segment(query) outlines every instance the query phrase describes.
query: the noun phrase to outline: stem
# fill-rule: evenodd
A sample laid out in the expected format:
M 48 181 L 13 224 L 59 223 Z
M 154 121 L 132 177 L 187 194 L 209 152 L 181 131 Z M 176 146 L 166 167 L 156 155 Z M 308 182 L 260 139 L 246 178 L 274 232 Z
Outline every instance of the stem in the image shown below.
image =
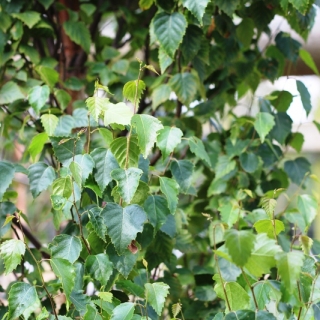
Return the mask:
M 90 114 L 88 114 L 88 137 L 87 152 L 89 155 L 90 151 L 90 143 L 91 135 L 90 130 L 91 132 L 90 125 Z
M 300 302 L 303 302 L 300 300 L 302 300 L 300 288 L 299 281 L 297 281 L 297 285 L 299 297 Z M 302 309 L 302 305 L 299 309 L 297 320 L 300 320 Z
M 225 298 L 229 311 L 232 311 L 228 298 L 225 287 L 221 273 L 220 267 L 219 266 L 218 259 L 216 253 L 214 253 L 214 260 L 215 258 L 217 268 L 222 285 L 223 290 L 225 297 Z M 214 248 L 215 252 L 217 250 L 216 245 L 215 236 L 215 232 L 216 226 L 214 226 L 213 235 Z
M 253 288 L 250 283 L 242 267 L 241 266 L 241 270 L 245 280 L 251 291 L 253 298 L 256 309 L 257 312 L 259 309 L 258 305 L 254 292 Z
M 45 290 L 48 297 L 50 301 L 52 309 L 53 312 L 56 320 L 58 320 L 58 316 L 56 312 L 54 302 L 45 284 L 45 283 L 41 269 L 39 263 L 33 254 L 26 241 L 25 242 L 25 238 L 20 220 L 21 219 L 17 219 L 19 224 L 20 224 L 20 229 L 22 232 L 23 237 L 23 241 L 27 249 L 35 263 L 36 263 L 38 271 L 40 275 L 43 289 Z

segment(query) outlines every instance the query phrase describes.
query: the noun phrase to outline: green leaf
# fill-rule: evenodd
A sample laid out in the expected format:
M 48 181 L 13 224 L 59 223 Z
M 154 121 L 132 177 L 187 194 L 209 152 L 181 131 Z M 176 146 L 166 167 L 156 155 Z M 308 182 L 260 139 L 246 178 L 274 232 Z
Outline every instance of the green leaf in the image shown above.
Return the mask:
M 125 98 L 131 102 L 135 105 L 136 102 L 138 105 L 142 95 L 142 94 L 146 87 L 144 82 L 141 80 L 133 80 L 126 83 L 123 88 L 123 94 L 124 98 Z
M 205 12 L 205 10 L 210 0 L 200 0 L 196 1 L 190 0 L 182 0 L 183 6 L 187 8 L 198 20 L 201 26 L 202 24 L 202 19 Z
M 277 98 L 273 100 L 270 101 L 273 106 L 280 112 L 286 112 L 290 106 L 293 100 L 293 97 L 291 93 L 287 91 L 283 90 L 284 91 L 276 91 L 271 94 L 272 95 L 276 94 L 277 96 Z
M 95 96 L 93 97 L 91 97 L 87 98 L 85 102 L 87 106 L 90 113 L 95 120 L 97 123 L 98 121 L 103 109 L 106 108 L 107 104 L 109 103 L 109 99 L 103 97 L 99 97 Z
M 276 244 L 276 240 L 268 238 L 265 233 L 261 233 L 256 236 L 256 240 L 250 257 L 244 267 L 255 277 L 260 278 L 264 274 L 269 273 L 271 268 L 275 267 L 276 265 L 275 255 L 279 252 L 281 252 L 281 247 Z
M 138 165 L 139 157 L 140 153 L 140 149 L 139 149 L 137 136 L 131 136 L 129 144 L 129 152 L 128 149 L 127 138 L 125 137 L 120 137 L 114 140 L 110 145 L 110 149 L 111 151 L 118 163 L 121 168 L 124 168 L 126 163 L 126 156 L 128 151 L 128 167 L 137 167 Z
M 170 169 L 174 178 L 178 183 L 180 187 L 180 191 L 183 193 L 188 194 L 190 191 L 191 184 L 192 182 L 192 178 L 194 167 L 193 163 L 187 160 L 176 160 L 171 162 Z
M 107 249 L 107 253 L 111 262 L 112 262 L 114 266 L 123 276 L 123 277 L 127 278 L 136 263 L 138 256 L 137 254 L 134 254 L 127 250 L 121 255 L 119 256 L 115 249 L 113 245 L 109 245 Z
M 9 308 L 8 319 L 15 319 L 23 315 L 25 319 L 28 319 L 31 313 L 37 310 L 40 306 L 39 299 L 35 288 L 31 285 L 27 283 L 21 282 L 17 282 L 12 285 L 9 292 L 9 296 L 8 300 L 9 304 Z
M 280 144 L 284 144 L 287 137 L 291 132 L 292 126 L 292 121 L 290 117 L 284 112 L 278 112 L 274 117 L 275 121 L 275 125 L 271 131 L 270 133 L 271 139 L 273 139 L 277 140 Z
M 299 211 L 303 217 L 306 226 L 306 230 L 300 230 L 303 231 L 307 231 L 311 224 L 313 222 L 317 215 L 318 211 L 318 203 L 315 197 L 310 195 L 305 194 L 303 195 L 299 195 L 298 198 L 297 206 Z
M 15 170 L 14 166 L 10 163 L 2 161 L 0 161 L 0 175 L 1 179 L 0 188 L 0 201 L 2 200 L 3 196 L 7 189 L 10 185 L 14 177 L 15 171 Z
M 42 81 L 43 81 L 51 88 L 55 86 L 59 79 L 59 73 L 54 69 L 44 66 L 40 66 L 36 68 L 36 70 L 40 76 Z
M 101 208 L 97 207 L 94 207 L 88 210 L 88 216 L 93 228 L 98 236 L 104 241 L 105 241 L 105 237 L 107 232 L 106 224 L 105 226 L 104 220 L 101 214 Z
M 84 315 L 83 320 L 102 320 L 102 318 L 99 313 L 95 306 L 93 305 L 88 305 L 90 304 L 86 305 L 86 313 Z
M 136 191 L 139 184 L 140 177 L 142 176 L 143 172 L 141 169 L 135 168 L 129 168 L 125 170 L 120 168 L 119 169 L 115 169 L 111 172 L 111 176 L 117 183 L 118 188 L 117 190 L 119 193 L 121 197 L 129 205 Z
M 163 74 L 168 67 L 172 64 L 174 60 L 168 55 L 162 47 L 160 47 L 159 50 L 159 61 L 161 73 Z
M 12 16 L 20 20 L 25 24 L 27 25 L 29 29 L 32 29 L 33 26 L 40 21 L 41 17 L 39 12 L 31 11 L 27 11 L 20 13 L 16 13 L 12 14 Z
M 254 247 L 255 237 L 250 231 L 245 231 L 243 230 L 239 231 L 234 229 L 230 229 L 225 232 L 225 237 L 226 243 L 225 243 L 229 253 L 234 263 L 242 268 L 246 264 L 252 253 Z
M 265 233 L 267 234 L 269 238 L 275 239 L 276 236 L 281 232 L 285 230 L 285 228 L 283 222 L 279 220 L 275 219 L 275 220 L 264 219 L 257 221 L 254 225 L 255 230 L 256 228 L 257 233 Z
M 281 31 L 277 34 L 277 35 L 275 39 L 276 45 L 277 47 L 283 54 L 287 59 L 293 62 L 296 62 L 299 56 L 299 50 L 301 46 L 301 43 L 300 43 L 291 37 L 289 33 L 285 33 Z
M 274 213 L 275 208 L 277 204 L 277 201 L 274 199 L 267 196 L 265 196 L 261 198 L 261 205 L 264 210 L 265 210 L 268 215 L 270 219 L 273 219 Z
M 72 302 L 75 307 L 80 313 L 82 315 L 86 312 L 86 308 L 87 306 L 90 302 L 90 298 L 85 294 L 84 294 L 82 290 L 73 290 L 71 293 L 70 297 L 70 301 Z M 68 320 L 70 319 L 68 318 L 67 318 Z
M 86 53 L 90 52 L 91 39 L 90 34 L 88 29 L 84 23 L 79 21 L 75 21 L 67 20 L 63 25 L 64 30 L 67 35 L 69 36 L 71 40 L 82 47 Z
M 131 124 L 135 127 L 138 138 L 138 144 L 142 154 L 145 159 L 146 159 L 154 145 L 157 138 L 158 131 L 164 128 L 160 121 L 156 118 L 152 116 L 144 114 L 135 114 L 132 118 Z
M 70 261 L 60 258 L 54 258 L 50 260 L 50 262 L 52 269 L 55 274 L 60 280 L 65 294 L 68 300 L 70 300 L 70 296 L 75 282 L 75 272 L 74 267 Z
M 69 93 L 68 93 L 64 90 L 60 89 L 56 89 L 55 91 L 54 89 L 54 94 L 59 104 L 59 107 L 63 110 L 65 110 L 71 101 L 72 99 Z
M 41 122 L 48 136 L 53 136 L 54 134 L 54 132 L 57 126 L 59 121 L 58 117 L 53 114 L 45 114 L 41 116 Z
M 211 162 L 207 152 L 202 141 L 198 138 L 194 136 L 190 138 L 188 140 L 191 152 L 195 154 L 197 157 L 206 162 L 208 166 L 211 166 Z
M 215 0 L 215 4 L 219 7 L 219 9 L 223 11 L 228 15 L 232 18 L 235 11 L 240 3 L 240 1 L 238 0 L 230 0 L 227 2 L 223 0 Z
M 39 112 L 45 105 L 45 104 L 48 100 L 50 93 L 50 88 L 46 85 L 42 85 L 44 86 L 36 86 L 30 89 L 28 96 L 28 100 L 30 104 L 37 114 L 39 114 Z
M 277 260 L 277 266 L 279 274 L 281 277 L 282 282 L 287 292 L 292 294 L 296 289 L 297 283 L 296 283 L 299 278 L 301 268 L 303 264 L 304 256 L 302 252 L 298 252 L 280 252 L 275 255 L 275 259 Z
M 3 85 L 0 91 L 0 105 L 9 104 L 17 100 L 25 98 L 21 91 L 19 87 L 15 82 L 11 81 L 10 81 Z
M 112 68 L 111 68 L 113 72 L 120 74 L 125 76 L 128 70 L 129 66 L 129 61 L 125 59 L 120 59 L 112 64 Z
M 259 164 L 259 158 L 253 153 L 249 152 L 245 152 L 240 155 L 240 163 L 242 167 L 246 172 L 251 173 L 255 172 L 258 168 Z
M 289 4 L 290 2 L 293 6 L 295 8 L 304 15 L 306 14 L 307 10 L 309 7 L 309 0 L 289 0 Z
M 241 22 L 237 27 L 236 31 L 237 37 L 240 41 L 242 44 L 244 48 L 248 48 L 250 46 L 252 39 L 254 35 L 254 30 L 255 26 L 253 20 L 249 18 L 244 18 Z
M 124 302 L 126 303 L 122 303 L 113 309 L 112 314 L 110 320 L 131 320 L 133 316 L 134 312 L 135 304 L 131 302 Z
M 296 80 L 297 89 L 300 94 L 300 99 L 301 97 L 302 104 L 306 112 L 307 116 L 308 116 L 312 108 L 310 97 L 310 94 L 307 88 L 304 84 L 304 83 L 299 80 Z
M 112 170 L 120 168 L 116 160 L 111 151 L 104 148 L 96 148 L 91 154 L 92 157 L 95 163 L 95 166 L 96 170 L 94 174 L 95 179 L 97 182 L 101 191 L 102 192 L 103 192 L 108 184 L 112 181 L 111 174 Z
M 19 265 L 21 261 L 22 255 L 24 255 L 26 247 L 23 241 L 15 239 L 11 239 L 4 242 L 0 245 L 0 255 L 1 259 L 3 259 L 5 267 L 5 274 L 9 274 L 11 272 Z
M 168 204 L 165 198 L 161 196 L 155 195 L 150 195 L 147 199 L 144 204 L 144 209 L 151 224 L 156 230 L 160 229 L 161 226 L 165 223 L 170 212 L 168 209 Z
M 131 241 L 135 239 L 138 232 L 142 232 L 143 228 L 143 225 L 146 220 L 146 215 L 144 211 L 140 206 L 136 205 L 130 205 L 124 208 L 114 203 L 108 203 L 103 210 L 101 214 L 104 218 L 107 229 L 108 234 L 118 253 L 121 254 L 125 252 L 127 248 Z
M 236 164 L 235 160 L 230 160 L 228 156 L 224 155 L 223 156 L 219 156 L 218 161 L 215 167 L 215 180 L 220 180 L 218 179 L 222 178 L 236 169 Z
M 170 153 L 174 151 L 175 147 L 179 145 L 181 142 L 181 138 L 183 135 L 182 131 L 179 128 L 166 126 L 164 128 L 160 130 L 158 135 L 157 138 L 157 145 L 160 150 L 161 150 L 163 161 L 170 155 Z
M 155 0 L 139 0 L 139 7 L 143 10 L 148 10 L 152 5 L 154 1 Z
M 152 104 L 152 109 L 155 110 L 156 110 L 157 107 L 169 99 L 171 93 L 171 89 L 169 85 L 167 84 L 161 84 L 161 85 L 154 89 L 154 90 L 152 93 L 152 98 L 151 96 Z
M 169 84 L 174 92 L 175 92 L 179 100 L 180 101 L 187 106 L 193 101 L 197 92 L 198 84 L 198 80 L 194 73 L 184 72 L 186 73 L 178 73 L 173 76 L 169 81 Z
M 56 179 L 53 183 L 52 188 L 52 195 L 55 195 L 60 196 L 66 199 L 70 199 L 68 198 L 72 195 L 73 189 L 72 180 L 70 176 L 68 174 L 68 176 Z
M 202 30 L 197 26 L 193 25 L 189 25 L 183 38 L 183 41 L 181 45 L 181 51 L 184 58 L 187 62 L 191 61 L 196 55 L 200 49 L 201 47 L 201 41 L 203 34 Z
M 234 200 L 224 201 L 220 201 L 222 202 L 222 206 L 221 204 L 218 209 L 220 212 L 221 216 L 221 220 L 226 223 L 227 223 L 230 228 L 234 225 L 234 223 L 238 221 L 240 216 L 241 210 L 237 201 L 233 199 Z
M 167 197 L 168 207 L 172 215 L 173 214 L 174 214 L 176 210 L 178 202 L 179 186 L 175 180 L 165 177 L 161 177 L 159 178 L 160 182 L 160 188 L 163 194 Z
M 82 247 L 81 241 L 78 237 L 65 234 L 61 234 L 61 235 L 56 236 L 49 245 L 48 247 L 51 252 L 52 259 L 53 258 L 59 258 L 67 260 L 72 264 L 79 258 Z
M 284 163 L 284 170 L 292 181 L 294 183 L 298 185 L 300 185 L 305 177 L 306 174 L 311 171 L 310 164 L 308 160 L 303 157 L 299 157 L 294 160 L 289 160 Z
M 76 171 L 76 175 L 79 177 L 80 181 L 78 181 L 79 186 L 81 186 L 81 183 L 84 183 L 92 172 L 95 165 L 95 164 L 92 158 L 89 154 L 85 154 L 81 155 L 77 155 L 74 157 L 74 161 L 70 163 L 70 169 L 73 175 L 74 171 L 71 168 L 71 164 L 74 163 L 78 165 L 73 167 Z
M 187 22 L 185 18 L 181 13 L 175 12 L 171 14 L 166 13 L 162 12 L 156 15 L 153 20 L 154 32 L 161 46 L 169 57 L 173 58 L 176 50 L 178 49 L 180 43 L 181 43 L 187 27 Z
M 298 132 L 293 132 L 289 144 L 292 148 L 293 148 L 299 153 L 300 153 L 304 142 L 304 138 L 303 134 L 302 134 Z
M 98 280 L 103 286 L 107 285 L 109 279 L 113 271 L 113 266 L 112 262 L 110 262 L 108 255 L 101 253 L 102 254 L 94 255 L 89 255 L 86 260 L 85 265 L 86 270 L 89 274 L 93 280 Z
M 319 75 L 319 72 L 317 67 L 310 53 L 307 51 L 303 49 L 300 49 L 299 51 L 299 55 L 300 57 L 309 68 L 317 75 Z
M 227 295 L 231 310 L 236 310 L 249 308 L 250 298 L 247 292 L 236 282 L 226 282 L 225 284 L 221 283 L 221 279 L 220 279 L 219 275 L 215 275 L 212 279 L 216 280 L 216 285 L 214 286 L 214 290 L 215 290 L 219 298 L 225 300 L 225 296 L 223 288 L 224 285 L 225 287 L 226 295 Z
M 274 126 L 275 124 L 274 118 L 271 114 L 264 112 L 259 112 L 256 116 L 256 118 L 254 122 L 254 127 L 257 132 L 259 135 L 262 143 L 264 142 L 265 138 Z
M 157 282 L 155 283 L 147 283 L 143 286 L 145 286 L 145 293 L 147 302 L 149 303 L 159 316 L 161 315 L 164 305 L 166 296 L 168 295 L 170 287 L 166 284 L 162 282 Z
M 33 137 L 27 150 L 28 150 L 33 161 L 35 161 L 36 156 L 40 153 L 41 153 L 44 148 L 45 143 L 48 141 L 48 136 L 46 132 L 42 132 Z
M 133 113 L 130 109 L 125 103 L 121 102 L 116 104 L 109 103 L 104 109 L 104 125 L 107 126 L 110 124 L 126 125 L 130 125 L 132 116 L 133 116 Z
M 47 165 L 46 163 L 42 162 L 37 162 L 29 167 L 28 171 L 28 176 L 30 183 L 30 190 L 32 194 L 33 198 L 36 198 L 41 192 L 45 190 L 52 184 L 56 177 L 56 174 L 53 168 L 53 167 Z

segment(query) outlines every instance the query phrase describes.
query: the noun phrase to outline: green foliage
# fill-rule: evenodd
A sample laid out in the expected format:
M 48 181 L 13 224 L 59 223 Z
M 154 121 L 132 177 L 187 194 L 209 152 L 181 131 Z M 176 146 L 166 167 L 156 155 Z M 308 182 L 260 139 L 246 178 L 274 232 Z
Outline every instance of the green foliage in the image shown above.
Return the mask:
M 311 163 L 302 155 L 292 155 L 292 149 L 301 152 L 304 140 L 302 132 L 293 132 L 293 122 L 287 112 L 295 97 L 287 91 L 275 91 L 256 101 L 256 90 L 261 79 L 275 80 L 283 74 L 287 62 L 295 64 L 299 56 L 316 75 L 318 70 L 310 54 L 301 48 L 301 44 L 279 28 L 275 33 L 268 30 L 274 16 L 282 16 L 303 39 L 307 39 L 315 19 L 315 1 L 161 0 L 55 2 L 51 0 L 11 1 L 0 0 L 0 66 L 2 78 L 0 85 L 0 236 L 0 269 L 6 276 L 14 272 L 14 281 L 1 287 L 2 291 L 0 313 L 4 319 L 76 319 L 119 320 L 198 319 L 317 319 L 319 315 L 319 244 L 310 233 L 318 211 L 318 196 L 309 192 L 310 181 L 318 179 L 311 171 Z M 310 115 L 312 107 L 308 88 L 298 79 L 296 85 L 305 113 Z M 27 184 L 32 197 L 25 214 L 17 186 L 20 181 Z M 253 107 L 240 114 L 235 108 L 246 92 L 253 96 Z M 260 46 L 261 35 L 271 38 L 263 51 Z M 55 225 L 56 235 L 44 222 Z M 291 193 L 289 183 L 295 183 L 296 191 Z

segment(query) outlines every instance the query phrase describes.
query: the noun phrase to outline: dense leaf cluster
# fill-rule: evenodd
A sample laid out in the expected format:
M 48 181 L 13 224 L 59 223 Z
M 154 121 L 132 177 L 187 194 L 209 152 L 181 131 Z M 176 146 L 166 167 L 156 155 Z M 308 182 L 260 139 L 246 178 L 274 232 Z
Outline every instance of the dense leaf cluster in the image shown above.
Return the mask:
M 313 1 L 299 0 L 244 1 L 240 0 L 177 0 L 104 1 L 0 0 L 0 64 L 1 68 L 0 107 L 2 155 L 0 162 L 0 248 L 1 270 L 6 274 L 14 272 L 16 279 L 4 291 L 8 306 L 0 306 L 2 319 L 109 319 L 113 320 L 148 319 L 319 319 L 318 243 L 310 238 L 308 231 L 317 214 L 318 200 L 303 188 L 312 176 L 309 161 L 301 155 L 286 158 L 289 147 L 300 153 L 304 140 L 302 133 L 292 131 L 292 121 L 287 112 L 294 98 L 288 91 L 275 91 L 260 100 L 256 111 L 249 106 L 246 115 L 239 115 L 234 109 L 245 94 L 254 94 L 261 79 L 274 80 L 284 74 L 286 64 L 295 64 L 299 57 L 317 74 L 317 69 L 309 53 L 301 49 L 301 44 L 282 31 L 272 34 L 268 26 L 276 14 L 283 16 L 294 30 L 306 39 L 313 25 L 316 9 Z M 28 218 L 15 204 L 14 180 L 16 173 L 27 176 L 32 196 L 37 202 L 40 194 L 46 193 L 50 199 L 51 217 L 58 234 L 47 243 L 40 243 L 29 230 Z M 278 199 L 291 182 L 299 186 L 285 208 L 276 211 Z M 295 81 L 306 115 L 311 111 L 310 95 L 302 81 Z M 19 143 L 24 145 L 23 157 L 15 162 L 9 161 L 12 148 Z M 269 36 L 271 40 L 263 50 L 257 45 L 262 35 Z M 204 137 L 203 126 L 210 124 L 211 133 Z M 15 238 L 10 237 L 10 228 L 14 230 Z M 51 274 L 50 280 L 44 276 L 49 270 Z M 109 33 L 103 34 L 104 24 Z

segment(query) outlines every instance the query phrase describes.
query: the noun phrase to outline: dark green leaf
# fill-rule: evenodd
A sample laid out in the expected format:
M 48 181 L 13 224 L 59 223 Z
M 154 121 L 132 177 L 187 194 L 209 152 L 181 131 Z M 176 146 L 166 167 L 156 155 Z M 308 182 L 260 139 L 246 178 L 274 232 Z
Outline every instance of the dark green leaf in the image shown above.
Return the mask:
M 302 81 L 296 80 L 297 89 L 300 94 L 300 99 L 301 97 L 302 104 L 306 112 L 307 116 L 308 116 L 312 108 L 312 107 L 310 99 L 310 94 L 308 90 Z
M 159 229 L 165 222 L 170 212 L 168 209 L 168 204 L 165 198 L 161 196 L 156 195 L 152 195 L 147 198 L 147 199 L 144 204 L 144 209 L 147 214 L 148 219 L 152 225 L 153 226 L 157 229 Z
M 59 79 L 59 74 L 55 69 L 44 66 L 40 66 L 36 68 L 36 70 L 40 76 L 41 80 L 47 84 L 51 88 L 55 86 Z
M 0 202 L 2 199 L 4 194 L 14 178 L 15 170 L 14 166 L 10 163 L 8 162 L 0 161 L 0 175 L 1 179 L 0 188 Z
M 255 172 L 258 168 L 259 162 L 259 158 L 253 153 L 252 153 L 245 152 L 240 155 L 240 163 L 243 169 L 247 172 L 251 173 Z
M 30 30 L 41 18 L 40 19 L 40 14 L 39 12 L 31 11 L 26 11 L 22 13 L 16 13 L 12 14 L 12 16 L 20 20 L 28 26 Z
M 176 210 L 178 202 L 179 185 L 177 184 L 175 180 L 165 177 L 161 177 L 159 178 L 160 182 L 160 188 L 164 195 L 166 196 L 168 204 L 168 207 L 172 215 L 173 214 L 174 214 Z
M 291 37 L 288 33 L 285 33 L 281 31 L 277 35 L 275 39 L 276 45 L 286 58 L 295 63 L 299 56 L 299 50 L 301 46 L 301 44 L 297 41 L 292 38 Z
M 274 117 L 275 122 L 275 126 L 272 129 L 270 133 L 270 137 L 278 141 L 281 145 L 284 144 L 287 137 L 291 132 L 292 126 L 292 121 L 290 117 L 284 112 L 278 112 Z
M 91 40 L 90 34 L 88 29 L 84 23 L 83 22 L 67 20 L 63 25 L 64 30 L 71 40 L 82 47 L 87 54 L 90 50 Z
M 211 164 L 211 162 L 207 152 L 205 149 L 203 142 L 199 138 L 195 137 L 192 137 L 188 140 L 191 152 L 195 154 L 196 156 L 204 161 L 210 166 Z
M 223 11 L 228 15 L 232 18 L 235 11 L 240 3 L 240 1 L 238 0 L 231 0 L 227 2 L 223 0 L 215 0 L 215 4 L 219 7 L 219 9 Z
M 200 49 L 201 45 L 201 38 L 203 34 L 202 30 L 198 27 L 194 25 L 189 25 L 183 38 L 183 41 L 181 45 L 181 51 L 185 60 L 187 61 L 191 61 L 196 55 Z
M 109 279 L 113 271 L 113 266 L 112 262 L 110 262 L 108 255 L 101 253 L 102 254 L 94 255 L 89 255 L 86 260 L 85 265 L 86 270 L 90 275 L 93 280 L 98 280 L 103 286 L 107 285 Z
M 299 157 L 294 160 L 289 160 L 284 163 L 284 169 L 287 174 L 292 181 L 293 182 L 298 185 L 300 185 L 308 172 L 310 172 L 310 164 L 308 160 L 303 157 Z
M 82 316 L 86 311 L 86 307 L 90 302 L 90 298 L 85 294 L 84 294 L 82 290 L 73 290 L 71 293 L 70 297 L 70 301 L 72 302 L 75 307 L 80 313 Z M 65 320 L 64 318 L 61 320 Z M 67 318 L 68 320 L 70 319 L 68 318 Z
M 184 193 L 189 193 L 189 190 L 191 186 L 193 171 L 194 167 L 193 163 L 187 160 L 177 160 L 171 162 L 170 169 L 172 173 L 173 176 L 178 183 L 180 187 L 181 192 Z
M 15 82 L 11 81 L 9 81 L 5 85 L 4 84 L 0 90 L 0 105 L 9 104 L 17 100 L 25 98 L 21 91 L 19 87 Z

